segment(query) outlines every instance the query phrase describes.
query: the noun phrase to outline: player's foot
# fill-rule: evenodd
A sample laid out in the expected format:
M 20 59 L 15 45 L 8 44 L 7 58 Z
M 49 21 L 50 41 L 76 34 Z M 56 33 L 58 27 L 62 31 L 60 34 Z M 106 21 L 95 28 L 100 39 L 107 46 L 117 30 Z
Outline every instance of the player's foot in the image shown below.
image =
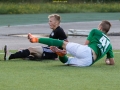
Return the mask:
M 28 39 L 30 39 L 34 37 L 30 32 L 28 35 Z
M 5 45 L 4 48 L 4 59 L 5 61 L 9 60 L 9 51 L 7 49 L 7 45 Z
M 59 56 L 61 56 L 61 57 L 65 55 L 66 55 L 66 50 L 62 50 L 57 48 L 58 47 L 52 46 L 50 46 L 50 49 Z

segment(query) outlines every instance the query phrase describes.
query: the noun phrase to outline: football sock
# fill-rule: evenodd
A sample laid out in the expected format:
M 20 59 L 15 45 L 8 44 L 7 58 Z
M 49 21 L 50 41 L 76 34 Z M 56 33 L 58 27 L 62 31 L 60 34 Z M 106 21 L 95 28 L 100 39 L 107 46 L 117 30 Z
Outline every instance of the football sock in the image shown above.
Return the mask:
M 62 63 L 66 63 L 68 61 L 68 57 L 66 55 L 62 57 L 59 56 L 59 58 Z
M 22 50 L 10 55 L 9 58 L 10 59 L 21 58 L 25 58 L 30 55 L 30 51 L 27 49 L 23 50 Z
M 39 38 L 39 43 L 47 44 L 47 45 L 51 46 L 55 46 L 62 47 L 64 41 L 62 40 L 55 39 L 49 38 Z

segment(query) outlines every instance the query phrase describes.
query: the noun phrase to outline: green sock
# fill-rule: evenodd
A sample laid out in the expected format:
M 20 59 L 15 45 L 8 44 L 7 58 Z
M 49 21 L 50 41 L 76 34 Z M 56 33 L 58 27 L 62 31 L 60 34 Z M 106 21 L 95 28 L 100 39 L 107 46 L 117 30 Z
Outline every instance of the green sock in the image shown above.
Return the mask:
M 68 61 L 68 57 L 66 55 L 62 57 L 59 56 L 59 58 L 62 63 L 66 63 Z
M 62 47 L 63 43 L 63 40 L 54 39 L 50 38 L 39 38 L 39 43 L 45 44 L 51 46 L 55 46 Z

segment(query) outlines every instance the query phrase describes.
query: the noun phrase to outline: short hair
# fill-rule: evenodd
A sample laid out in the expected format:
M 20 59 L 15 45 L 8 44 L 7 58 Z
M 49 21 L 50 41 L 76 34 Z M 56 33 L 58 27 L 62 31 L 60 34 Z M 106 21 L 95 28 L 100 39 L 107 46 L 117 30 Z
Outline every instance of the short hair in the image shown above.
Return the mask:
M 49 18 L 54 17 L 56 20 L 60 22 L 61 20 L 61 19 L 60 15 L 56 14 L 52 14 L 47 17 Z
M 103 20 L 105 21 L 102 21 L 100 25 L 102 30 L 103 31 L 107 34 L 111 27 L 111 23 L 109 21 Z

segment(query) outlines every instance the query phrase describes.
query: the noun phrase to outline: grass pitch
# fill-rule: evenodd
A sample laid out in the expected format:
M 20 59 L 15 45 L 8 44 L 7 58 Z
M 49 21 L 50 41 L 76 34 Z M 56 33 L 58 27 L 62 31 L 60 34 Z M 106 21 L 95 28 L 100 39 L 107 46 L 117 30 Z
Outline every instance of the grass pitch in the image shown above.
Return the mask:
M 115 60 L 116 64 L 114 66 L 110 66 L 105 64 L 103 59 L 95 63 L 93 66 L 89 67 L 79 68 L 81 67 L 71 67 L 63 65 L 60 61 L 47 60 L 45 61 L 31 61 L 19 59 L 17 59 L 9 61 L 3 61 L 3 56 L 1 53 L 0 58 L 0 89 L 3 90 L 119 90 L 120 88 L 119 83 L 120 85 L 120 79 L 119 81 L 120 74 L 119 76 L 120 70 L 119 72 L 120 68 L 119 57 L 120 53 L 115 53 Z M 120 50 L 116 50 L 118 51 L 113 51 L 116 52 L 120 52 Z

